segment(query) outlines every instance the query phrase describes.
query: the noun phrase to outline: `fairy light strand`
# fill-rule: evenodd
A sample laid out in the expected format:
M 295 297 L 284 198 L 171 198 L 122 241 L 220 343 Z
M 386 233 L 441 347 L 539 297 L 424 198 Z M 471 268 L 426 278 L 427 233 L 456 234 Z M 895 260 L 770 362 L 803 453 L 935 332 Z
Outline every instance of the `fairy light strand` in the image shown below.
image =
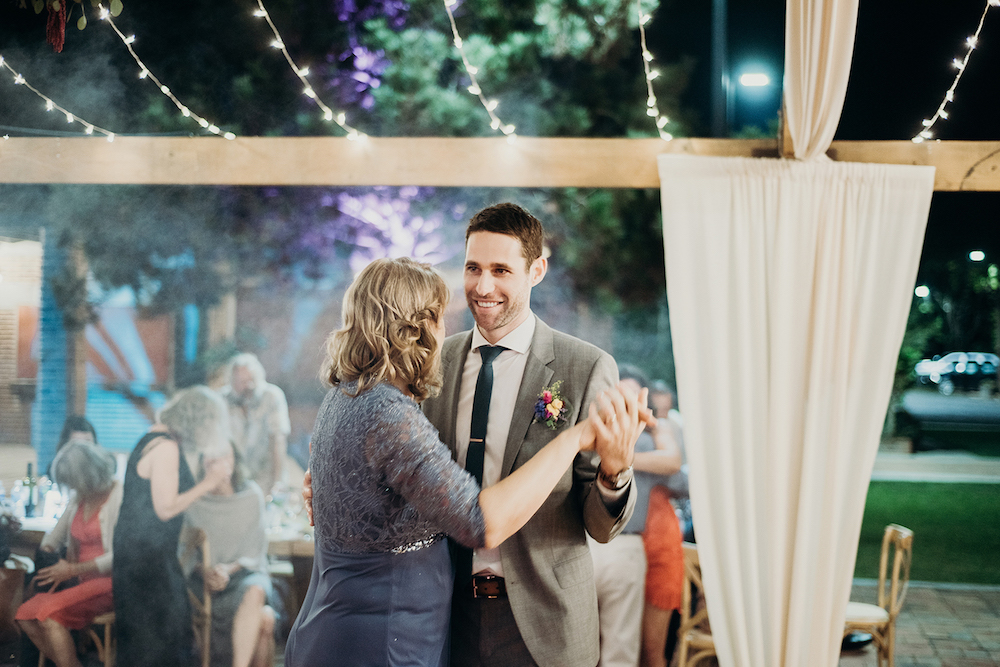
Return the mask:
M 309 72 L 308 68 L 299 68 L 290 55 L 278 30 L 261 0 L 257 0 L 258 9 L 253 12 L 254 17 L 265 19 L 275 38 L 271 43 L 271 47 L 280 50 L 294 74 L 299 78 L 303 85 L 303 94 L 314 102 L 323 111 L 323 119 L 328 122 L 334 122 L 347 133 L 347 139 L 355 140 L 369 136 L 346 123 L 346 113 L 342 111 L 336 112 L 321 100 L 307 78 Z
M 84 134 L 91 135 L 96 132 L 105 136 L 109 142 L 113 141 L 116 135 L 112 132 L 87 121 L 54 102 L 53 100 L 28 83 L 24 76 L 12 68 L 2 55 L 0 55 L 0 68 L 6 69 L 14 75 L 14 84 L 23 86 L 45 101 L 45 110 L 49 112 L 57 111 L 65 115 L 67 123 L 80 123 L 84 129 Z M 4 140 L 8 139 L 10 135 L 4 135 Z
M 647 91 L 647 115 L 654 120 L 660 138 L 666 141 L 672 140 L 673 136 L 663 128 L 670 122 L 668 117 L 660 112 L 652 83 L 659 75 L 658 70 L 652 69 L 653 56 L 647 47 L 645 24 L 651 19 L 651 15 L 644 12 L 642 6 L 642 0 L 636 0 L 640 36 L 641 54 Z
M 956 58 L 951 62 L 957 70 L 955 78 L 933 116 L 922 121 L 923 129 L 911 139 L 915 143 L 920 143 L 933 138 L 932 129 L 939 120 L 948 120 L 949 112 L 946 108 L 948 104 L 954 101 L 954 93 L 966 69 L 973 52 L 977 47 L 986 17 L 991 7 L 1000 7 L 1000 0 L 987 0 L 985 5 L 975 33 L 966 40 L 966 52 L 963 59 Z
M 487 99 L 482 90 L 477 78 L 478 68 L 471 64 L 464 49 L 464 42 L 458 30 L 452 7 L 456 4 L 458 0 L 443 0 L 449 19 L 452 31 L 454 45 L 459 52 L 463 65 L 470 79 L 471 84 L 467 89 L 470 94 L 478 98 L 489 116 L 491 129 L 501 131 L 507 138 L 508 143 L 513 143 L 517 137 L 514 124 L 504 124 L 495 111 L 499 104 L 497 99 Z
M 213 134 L 221 136 L 229 140 L 235 139 L 236 135 L 231 132 L 224 132 L 216 125 L 193 111 L 176 97 L 171 90 L 158 79 L 143 62 L 136 53 L 132 45 L 136 39 L 134 35 L 127 37 L 117 26 L 111 16 L 110 11 L 99 3 L 99 18 L 108 23 L 119 37 L 133 58 L 140 68 L 139 79 L 150 79 L 158 88 L 162 94 L 172 101 L 184 117 L 193 119 L 203 128 Z

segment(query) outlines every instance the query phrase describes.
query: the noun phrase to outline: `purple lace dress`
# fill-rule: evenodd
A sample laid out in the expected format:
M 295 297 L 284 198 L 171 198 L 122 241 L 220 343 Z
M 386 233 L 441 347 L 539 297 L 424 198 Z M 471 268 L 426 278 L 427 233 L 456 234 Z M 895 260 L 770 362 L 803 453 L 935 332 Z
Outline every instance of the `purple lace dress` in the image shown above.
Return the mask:
M 354 398 L 356 383 L 346 383 L 329 391 L 319 411 L 313 433 L 311 459 L 316 545 L 311 584 L 287 642 L 285 660 L 288 667 L 318 667 L 324 665 L 447 665 L 446 646 L 453 576 L 446 535 L 469 547 L 484 546 L 485 527 L 478 501 L 479 488 L 473 477 L 453 461 L 450 453 L 415 402 L 390 384 L 380 384 Z

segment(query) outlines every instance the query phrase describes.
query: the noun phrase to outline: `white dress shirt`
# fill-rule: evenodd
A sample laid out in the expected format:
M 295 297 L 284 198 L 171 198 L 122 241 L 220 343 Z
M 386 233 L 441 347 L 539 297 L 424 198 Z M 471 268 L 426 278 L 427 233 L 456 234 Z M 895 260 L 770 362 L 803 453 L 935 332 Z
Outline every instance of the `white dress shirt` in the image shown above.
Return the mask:
M 497 342 L 497 345 L 507 348 L 496 357 L 493 363 L 493 381 L 486 433 L 482 489 L 495 484 L 501 479 L 504 454 L 517 398 L 520 389 L 536 322 L 531 311 L 524 322 Z M 471 346 L 466 358 L 462 374 L 455 425 L 457 462 L 464 467 L 470 438 L 472 411 L 476 386 L 482 363 L 479 347 L 491 345 L 475 326 L 472 333 Z M 503 577 L 503 571 L 499 548 L 489 549 L 482 548 L 474 551 L 472 570 L 474 574 L 490 572 Z M 627 489 L 613 491 L 598 483 L 596 487 L 606 503 L 613 503 L 622 498 Z M 586 417 L 586 412 L 581 412 L 581 419 Z
M 522 381 L 528 354 L 535 327 L 535 317 L 529 312 L 527 319 L 515 329 L 498 341 L 497 345 L 508 348 L 500 353 L 493 362 L 493 381 L 486 435 L 483 474 L 483 489 L 496 483 L 500 480 L 505 449 L 518 392 Z M 478 376 L 482 365 L 482 359 L 478 347 L 490 344 L 476 326 L 473 330 L 471 348 L 464 363 L 456 419 L 456 451 L 458 463 L 464 467 L 470 438 L 472 410 Z M 472 567 L 472 573 L 489 572 L 503 576 L 499 548 L 475 550 Z

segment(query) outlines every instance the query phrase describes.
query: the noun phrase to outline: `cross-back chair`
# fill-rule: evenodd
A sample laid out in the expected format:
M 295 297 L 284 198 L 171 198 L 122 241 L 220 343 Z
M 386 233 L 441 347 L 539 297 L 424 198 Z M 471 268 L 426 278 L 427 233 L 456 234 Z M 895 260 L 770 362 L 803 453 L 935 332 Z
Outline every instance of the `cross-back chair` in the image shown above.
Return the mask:
M 211 657 L 210 639 L 211 635 L 212 605 L 211 594 L 203 574 L 202 579 L 202 589 L 200 595 L 188 588 L 187 592 L 191 603 L 195 639 L 200 650 L 202 667 L 210 667 Z M 183 545 L 182 562 L 190 562 L 200 552 L 200 565 L 203 573 L 212 567 L 210 547 L 206 533 L 202 529 L 185 526 L 181 538 L 181 544 Z
M 700 562 L 696 545 L 685 542 L 683 546 L 684 562 L 684 575 L 682 593 L 682 601 L 680 613 L 681 618 L 678 630 L 677 651 L 678 660 L 677 667 L 692 667 L 703 660 L 716 655 L 714 643 L 708 623 L 708 611 L 703 602 L 704 598 Z
M 896 621 L 906 595 L 909 580 L 913 537 L 912 531 L 900 525 L 890 524 L 885 528 L 880 556 L 877 601 L 876 605 L 858 602 L 848 602 L 845 625 L 845 634 L 852 632 L 870 633 L 878 652 L 878 662 L 880 667 L 884 664 L 890 667 L 894 667 L 894 650 Z M 892 564 L 891 574 L 889 568 L 890 557 Z

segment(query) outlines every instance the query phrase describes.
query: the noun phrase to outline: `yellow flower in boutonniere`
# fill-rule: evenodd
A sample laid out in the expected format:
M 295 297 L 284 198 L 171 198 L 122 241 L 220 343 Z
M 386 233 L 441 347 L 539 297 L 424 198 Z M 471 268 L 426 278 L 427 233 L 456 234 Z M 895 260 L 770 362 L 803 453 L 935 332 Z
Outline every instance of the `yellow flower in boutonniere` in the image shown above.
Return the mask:
M 570 406 L 561 395 L 559 391 L 562 381 L 560 380 L 542 390 L 535 405 L 533 423 L 538 422 L 543 423 L 549 428 L 554 430 L 566 423 L 566 419 Z

